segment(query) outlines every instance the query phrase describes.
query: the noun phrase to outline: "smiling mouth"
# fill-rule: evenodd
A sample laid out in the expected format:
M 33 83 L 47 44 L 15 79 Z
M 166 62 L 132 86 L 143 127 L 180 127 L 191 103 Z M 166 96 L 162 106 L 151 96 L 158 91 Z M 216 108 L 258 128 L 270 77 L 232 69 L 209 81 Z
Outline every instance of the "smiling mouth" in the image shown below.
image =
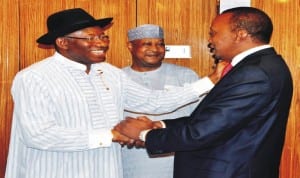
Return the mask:
M 149 54 L 145 54 L 145 56 L 150 57 L 159 57 L 160 55 L 160 53 L 147 53 Z
M 101 54 L 105 54 L 106 52 L 106 50 L 92 50 L 91 52 L 94 54 L 100 55 Z
M 211 56 L 216 60 L 214 62 L 215 64 L 219 62 L 220 58 L 217 56 L 216 56 L 215 52 L 215 48 L 213 44 L 211 43 L 210 43 L 206 46 L 209 48 L 209 52 L 213 55 Z
M 150 58 L 154 57 L 157 58 L 159 56 L 157 55 L 146 55 L 148 57 L 152 57 Z
M 210 43 L 206 46 L 209 48 L 209 52 L 212 53 L 213 53 L 215 49 L 212 43 Z

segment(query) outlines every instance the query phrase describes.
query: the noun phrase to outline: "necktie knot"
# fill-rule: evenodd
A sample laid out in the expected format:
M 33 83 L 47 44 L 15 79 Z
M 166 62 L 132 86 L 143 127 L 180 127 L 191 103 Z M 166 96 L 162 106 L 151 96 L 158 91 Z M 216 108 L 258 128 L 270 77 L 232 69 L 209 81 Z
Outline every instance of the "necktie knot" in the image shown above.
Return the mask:
M 221 76 L 222 77 L 226 75 L 233 67 L 231 64 L 228 64 L 223 70 Z

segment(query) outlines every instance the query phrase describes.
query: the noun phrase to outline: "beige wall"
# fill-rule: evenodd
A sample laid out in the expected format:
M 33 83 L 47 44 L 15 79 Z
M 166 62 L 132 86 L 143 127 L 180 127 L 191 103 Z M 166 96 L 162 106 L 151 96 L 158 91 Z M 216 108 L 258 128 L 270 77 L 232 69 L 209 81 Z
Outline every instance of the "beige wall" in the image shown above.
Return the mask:
M 106 17 L 114 17 L 114 26 L 107 31 L 111 38 L 111 47 L 108 56 L 108 62 L 120 67 L 122 67 L 130 64 L 130 57 L 126 47 L 126 30 L 142 23 L 155 23 L 161 25 L 165 30 L 166 44 L 180 44 L 191 45 L 192 49 L 192 59 L 168 59 L 166 61 L 194 69 L 198 74 L 202 76 L 210 72 L 213 60 L 211 59 L 207 49 L 207 40 L 209 25 L 216 13 L 216 1 L 212 0 L 116 0 L 55 0 L 51 1 L 43 0 L 39 1 L 33 0 L 1 0 L 2 7 L 0 11 L 2 18 L 0 32 L 0 43 L 1 47 L 0 58 L 0 92 L 1 97 L 0 104 L 0 142 L 1 146 L 0 165 L 0 178 L 4 175 L 9 139 L 13 104 L 10 94 L 11 83 L 15 73 L 27 66 L 51 54 L 54 50 L 38 48 L 35 41 L 38 37 L 46 32 L 45 22 L 48 15 L 56 11 L 67 8 L 80 7 L 85 9 L 97 18 Z M 286 0 L 286 4 L 281 0 L 264 1 L 260 0 L 252 0 L 252 6 L 260 8 L 266 11 L 272 17 L 274 24 L 274 33 L 272 43 L 279 53 L 283 55 L 291 69 L 294 79 L 295 91 L 288 126 L 287 136 L 282 159 L 281 170 L 281 178 L 300 178 L 300 130 L 300 123 L 297 119 L 300 115 L 300 109 L 299 105 L 300 97 L 300 90 L 297 86 L 298 82 L 300 62 L 297 58 L 300 52 L 299 47 L 299 38 L 300 34 L 299 30 L 300 22 L 298 8 L 299 10 L 299 2 L 295 0 Z

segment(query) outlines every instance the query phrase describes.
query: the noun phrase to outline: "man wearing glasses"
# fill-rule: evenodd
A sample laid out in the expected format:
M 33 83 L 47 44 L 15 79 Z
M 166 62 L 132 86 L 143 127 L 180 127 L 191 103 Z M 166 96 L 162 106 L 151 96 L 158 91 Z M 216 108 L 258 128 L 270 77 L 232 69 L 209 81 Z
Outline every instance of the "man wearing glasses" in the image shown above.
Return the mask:
M 14 103 L 14 108 L 11 137 L 6 173 L 6 178 L 95 178 L 122 178 L 122 169 L 120 151 L 120 144 L 111 142 L 120 140 L 127 145 L 131 140 L 112 129 L 123 117 L 123 109 L 150 113 L 154 111 L 161 113 L 176 109 L 180 106 L 198 99 L 200 95 L 208 91 L 214 86 L 213 82 L 219 78 L 219 74 L 217 73 L 183 88 L 174 88 L 167 90 L 154 91 L 145 88 L 131 81 L 120 69 L 105 62 L 107 52 L 109 48 L 109 37 L 104 33 L 107 26 L 111 24 L 112 18 L 106 18 L 97 20 L 82 9 L 77 8 L 61 11 L 53 14 L 47 19 L 48 32 L 37 40 L 38 43 L 46 45 L 54 45 L 56 52 L 51 56 L 19 72 L 13 81 L 12 92 Z

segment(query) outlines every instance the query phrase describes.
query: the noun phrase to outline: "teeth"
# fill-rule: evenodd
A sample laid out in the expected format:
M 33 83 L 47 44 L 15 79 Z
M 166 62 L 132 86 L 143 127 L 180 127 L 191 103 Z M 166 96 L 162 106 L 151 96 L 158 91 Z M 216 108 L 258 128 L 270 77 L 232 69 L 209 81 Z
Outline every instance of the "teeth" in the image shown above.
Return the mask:
M 103 50 L 95 50 L 93 51 L 92 52 L 92 53 L 101 54 L 105 53 L 104 52 Z

